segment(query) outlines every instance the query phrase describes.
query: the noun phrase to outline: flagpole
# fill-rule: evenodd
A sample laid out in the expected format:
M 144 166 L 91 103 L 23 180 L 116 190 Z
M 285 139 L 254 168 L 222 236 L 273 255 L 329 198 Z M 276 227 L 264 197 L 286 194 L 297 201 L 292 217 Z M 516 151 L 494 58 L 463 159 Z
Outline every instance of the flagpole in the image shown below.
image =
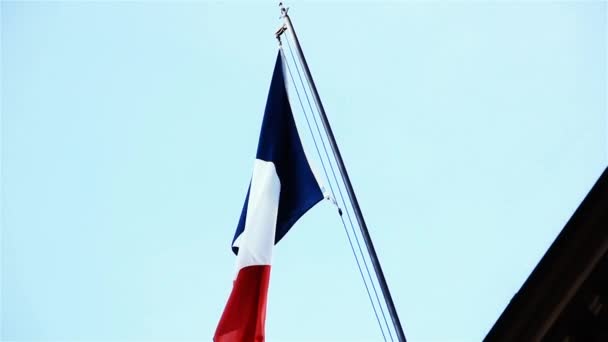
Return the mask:
M 285 21 L 286 28 L 291 32 L 295 45 L 298 56 L 302 64 L 305 75 L 311 88 L 314 100 L 319 110 L 321 120 L 336 161 L 349 198 L 351 203 L 373 266 L 390 315 L 392 320 L 395 331 L 400 342 L 405 342 L 406 340 L 399 318 L 376 252 L 374 246 L 357 199 L 332 130 L 330 125 L 318 92 L 291 21 L 286 8 L 279 2 L 282 17 Z M 277 38 L 286 31 L 283 27 L 276 32 Z

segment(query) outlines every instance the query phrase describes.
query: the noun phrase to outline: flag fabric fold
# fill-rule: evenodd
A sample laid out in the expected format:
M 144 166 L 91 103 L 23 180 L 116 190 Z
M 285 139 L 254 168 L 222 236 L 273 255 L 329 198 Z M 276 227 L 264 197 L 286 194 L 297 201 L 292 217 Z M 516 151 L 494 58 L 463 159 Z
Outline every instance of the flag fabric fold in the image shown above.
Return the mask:
M 279 52 L 276 61 L 263 119 L 252 177 L 245 201 L 232 243 L 232 249 L 236 256 L 237 273 L 233 288 L 217 327 L 214 337 L 214 342 L 253 341 L 264 341 L 265 336 L 264 329 L 267 298 L 273 246 L 283 238 L 297 220 L 323 198 L 323 194 L 305 155 L 289 103 L 283 72 L 283 61 Z

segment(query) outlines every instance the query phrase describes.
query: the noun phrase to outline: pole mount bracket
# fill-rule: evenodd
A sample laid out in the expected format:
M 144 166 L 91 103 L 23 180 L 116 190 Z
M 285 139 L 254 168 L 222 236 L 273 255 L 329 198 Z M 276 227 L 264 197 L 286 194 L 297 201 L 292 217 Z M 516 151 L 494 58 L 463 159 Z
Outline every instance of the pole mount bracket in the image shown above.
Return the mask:
M 279 27 L 275 33 L 275 37 L 280 40 L 280 36 L 287 30 L 287 26 L 283 24 L 281 27 Z

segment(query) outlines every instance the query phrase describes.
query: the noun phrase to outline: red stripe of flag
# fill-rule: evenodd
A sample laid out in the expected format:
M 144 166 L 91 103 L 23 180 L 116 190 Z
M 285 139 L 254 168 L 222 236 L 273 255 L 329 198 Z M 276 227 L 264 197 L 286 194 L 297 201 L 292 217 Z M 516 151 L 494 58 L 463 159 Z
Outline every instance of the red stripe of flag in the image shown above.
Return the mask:
M 264 323 L 266 314 L 267 296 L 271 265 L 255 265 L 245 267 L 240 270 L 234 283 L 233 288 L 215 333 L 213 341 L 220 342 L 264 341 L 265 337 Z

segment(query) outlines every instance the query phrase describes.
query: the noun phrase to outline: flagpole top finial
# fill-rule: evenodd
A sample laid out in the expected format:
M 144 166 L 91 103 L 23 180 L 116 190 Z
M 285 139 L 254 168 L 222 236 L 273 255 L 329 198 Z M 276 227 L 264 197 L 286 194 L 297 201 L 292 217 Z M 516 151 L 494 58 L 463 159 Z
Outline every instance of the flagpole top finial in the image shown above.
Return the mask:
M 279 2 L 279 6 L 281 13 L 281 18 L 285 17 L 286 16 L 289 9 L 284 6 L 283 2 Z

